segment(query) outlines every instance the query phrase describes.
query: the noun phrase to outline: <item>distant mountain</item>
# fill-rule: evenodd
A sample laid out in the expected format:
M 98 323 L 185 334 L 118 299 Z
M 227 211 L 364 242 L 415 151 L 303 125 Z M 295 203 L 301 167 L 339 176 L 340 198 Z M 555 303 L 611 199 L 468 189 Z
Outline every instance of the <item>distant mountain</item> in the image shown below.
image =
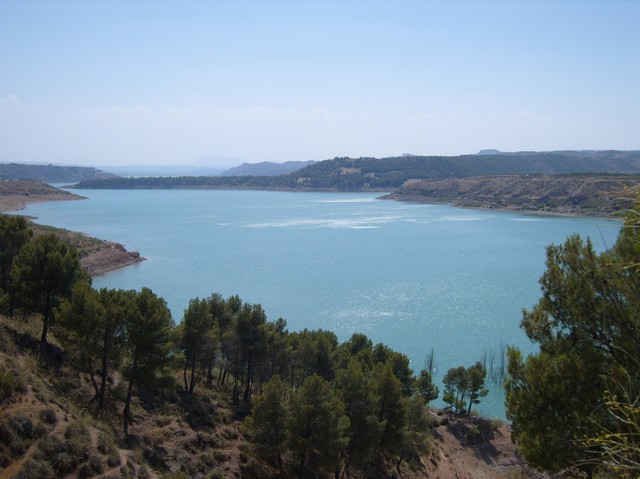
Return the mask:
M 34 164 L 0 163 L 0 179 L 23 180 L 31 180 L 49 183 L 77 182 L 91 180 L 98 180 L 112 178 L 117 176 L 92 167 L 83 167 Z
M 481 150 L 476 154 L 481 155 L 493 155 L 502 153 L 499 150 L 495 149 L 484 149 L 482 150 Z
M 289 161 L 282 163 L 270 162 L 248 163 L 244 163 L 239 166 L 231 168 L 222 172 L 221 176 L 270 176 L 285 175 L 297 171 L 314 163 L 314 161 Z
M 401 186 L 405 181 L 415 179 L 439 179 L 494 175 L 535 174 L 551 175 L 577 173 L 599 173 L 640 174 L 640 151 L 555 151 L 551 152 L 522 152 L 479 155 L 439 156 L 406 156 L 382 158 L 350 158 L 346 157 L 316 162 L 292 173 L 276 176 L 241 176 L 209 177 L 205 176 L 181 177 L 157 177 L 97 180 L 83 181 L 79 186 L 87 188 L 240 188 L 263 189 L 358 191 L 376 190 L 381 191 L 395 189 Z

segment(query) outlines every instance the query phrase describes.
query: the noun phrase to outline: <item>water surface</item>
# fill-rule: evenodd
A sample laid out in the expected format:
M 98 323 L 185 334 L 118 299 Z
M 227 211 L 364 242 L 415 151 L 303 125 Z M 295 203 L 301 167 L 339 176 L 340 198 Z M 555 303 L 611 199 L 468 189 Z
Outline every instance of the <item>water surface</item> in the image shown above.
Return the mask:
M 534 305 L 540 293 L 537 281 L 544 269 L 545 246 L 575 233 L 591 237 L 599 250 L 612 245 L 620 226 L 617 222 L 594 218 L 537 217 L 511 213 L 462 209 L 444 205 L 422 205 L 376 200 L 374 194 L 302 193 L 245 191 L 187 190 L 117 191 L 91 190 L 76 192 L 89 198 L 85 201 L 55 202 L 30 205 L 24 213 L 38 217 L 38 221 L 123 243 L 127 248 L 140 251 L 147 261 L 94 279 L 97 287 L 139 288 L 146 285 L 166 298 L 176 320 L 180 320 L 189 298 L 219 292 L 224 295 L 239 294 L 245 301 L 262 303 L 271 319 L 286 317 L 290 329 L 323 328 L 335 331 L 342 340 L 360 331 L 409 355 L 415 370 L 420 369 L 432 347 L 435 352 L 438 379 L 449 367 L 472 364 L 487 352 L 497 352 L 502 344 L 514 344 L 528 351 L 534 350 L 519 327 L 522 308 Z M 503 396 L 497 389 L 477 408 L 485 415 L 504 417 Z

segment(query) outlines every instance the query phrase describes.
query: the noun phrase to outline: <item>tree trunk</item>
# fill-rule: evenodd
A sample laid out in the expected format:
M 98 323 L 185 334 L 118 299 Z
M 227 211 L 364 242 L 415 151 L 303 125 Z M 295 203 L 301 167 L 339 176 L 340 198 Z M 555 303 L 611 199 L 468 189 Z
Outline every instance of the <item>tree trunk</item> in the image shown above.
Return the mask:
M 129 382 L 125 404 L 123 412 L 123 426 L 125 438 L 128 437 L 128 429 L 130 418 L 130 408 L 132 396 L 132 391 L 134 382 L 133 378 L 136 372 L 137 366 L 137 358 L 135 352 L 130 373 L 131 375 Z
M 105 328 L 103 339 L 103 353 L 102 358 L 101 381 L 99 396 L 98 409 L 101 412 L 104 408 L 104 403 L 106 390 L 106 386 L 108 377 L 108 365 L 109 343 L 109 333 L 108 328 Z
M 193 393 L 196 383 L 196 365 L 197 361 L 195 355 L 194 355 L 192 359 L 191 370 L 191 375 L 189 389 L 189 393 Z
M 208 360 L 207 369 L 207 386 L 211 387 L 213 380 L 213 367 L 215 359 L 215 358 Z
M 246 386 L 244 394 L 244 401 L 248 401 L 250 397 L 251 379 L 252 374 L 251 369 L 252 358 L 250 354 L 247 363 L 247 377 Z
M 94 396 L 91 400 L 90 403 L 99 398 L 99 387 L 95 379 L 93 366 L 91 361 L 90 360 L 88 369 L 89 371 L 89 375 L 92 385 L 94 389 Z
M 184 388 L 185 392 L 188 391 L 188 384 L 187 373 L 188 365 L 188 361 L 185 357 L 184 367 L 183 368 L 183 372 Z
M 130 407 L 132 395 L 133 381 L 134 380 L 130 379 L 126 398 L 125 405 L 123 412 L 123 424 L 124 434 L 125 438 L 128 437 L 128 430 L 130 415 Z
M 40 345 L 40 354 L 42 358 L 43 358 L 46 351 L 47 339 L 48 330 L 49 326 L 49 314 L 45 313 L 43 316 L 43 325 L 41 334 Z

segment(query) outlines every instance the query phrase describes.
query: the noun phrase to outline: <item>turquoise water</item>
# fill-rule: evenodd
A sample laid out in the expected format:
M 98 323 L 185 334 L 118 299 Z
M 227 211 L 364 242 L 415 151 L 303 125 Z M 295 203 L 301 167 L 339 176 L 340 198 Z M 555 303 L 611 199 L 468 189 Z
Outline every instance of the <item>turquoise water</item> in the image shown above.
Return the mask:
M 37 221 L 87 233 L 97 237 L 117 241 L 149 258 L 146 262 L 95 278 L 94 285 L 124 288 L 147 286 L 166 298 L 176 320 L 180 320 L 188 299 L 216 292 L 240 295 L 245 301 L 262 303 L 271 318 L 286 317 L 290 329 L 323 328 L 335 331 L 342 340 L 359 331 L 408 354 L 416 371 L 424 366 L 425 358 L 433 347 L 438 377 L 450 367 L 477 362 L 487 350 L 496 353 L 502 344 L 513 344 L 530 351 L 534 349 L 519 328 L 522 307 L 531 307 L 540 295 L 537 281 L 544 268 L 545 246 L 575 233 L 591 237 L 599 249 L 613 245 L 620 224 L 606 219 L 544 217 L 377 200 L 375 194 L 301 193 L 209 190 L 101 191 L 77 191 L 90 199 L 83 201 L 41 203 L 29 206 L 24 213 L 38 217 Z M 503 397 L 499 388 L 495 388 L 478 409 L 485 415 L 504 417 Z

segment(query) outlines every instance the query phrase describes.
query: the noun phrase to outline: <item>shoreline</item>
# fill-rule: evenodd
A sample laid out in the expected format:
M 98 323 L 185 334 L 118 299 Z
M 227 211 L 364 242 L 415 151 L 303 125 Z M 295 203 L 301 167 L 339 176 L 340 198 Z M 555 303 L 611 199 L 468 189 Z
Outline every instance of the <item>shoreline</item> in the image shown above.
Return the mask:
M 403 202 L 417 204 L 446 205 L 459 208 L 482 211 L 492 211 L 510 213 L 518 213 L 526 216 L 547 217 L 584 218 L 595 218 L 604 219 L 610 221 L 622 222 L 624 219 L 622 215 L 624 213 L 621 209 L 620 214 L 612 214 L 581 212 L 546 211 L 503 207 L 468 205 L 457 203 L 453 200 L 440 200 L 432 198 L 428 198 L 418 195 L 400 195 L 395 193 L 392 193 L 375 198 L 383 200 Z
M 25 209 L 29 204 L 59 201 L 75 201 L 87 199 L 86 197 L 68 192 L 68 195 L 56 194 L 46 194 L 24 195 L 20 194 L 10 195 L 4 195 L 0 196 L 0 213 L 16 212 Z
M 457 203 L 453 200 L 441 200 L 415 195 L 402 195 L 395 192 L 389 193 L 389 188 L 379 188 L 346 191 L 333 188 L 272 188 L 250 187 L 212 187 L 208 186 L 200 187 L 176 186 L 178 187 L 145 187 L 123 188 L 87 188 L 87 190 L 108 190 L 112 191 L 129 190 L 141 191 L 174 190 L 204 191 L 208 190 L 223 191 L 255 191 L 301 193 L 329 193 L 352 194 L 370 194 L 385 193 L 374 198 L 380 200 L 388 200 L 420 204 L 447 205 L 454 207 L 474 210 L 518 213 L 529 216 L 582 218 L 599 218 L 614 221 L 623 221 L 622 210 L 617 214 L 607 214 L 603 212 L 592 213 L 583 211 L 578 212 L 560 211 L 546 211 L 527 209 L 471 205 Z
M 72 231 L 49 225 L 44 225 L 36 222 L 37 218 L 26 217 L 35 235 L 51 233 L 77 248 L 79 252 L 81 265 L 92 278 L 133 265 L 146 260 L 139 252 L 127 250 L 121 243 L 96 238 L 81 232 Z M 0 196 L 0 214 L 5 213 L 16 214 L 25 209 L 29 204 L 56 201 L 74 201 L 88 199 L 85 197 L 71 193 L 66 192 L 62 193 L 40 194 L 9 194 Z

